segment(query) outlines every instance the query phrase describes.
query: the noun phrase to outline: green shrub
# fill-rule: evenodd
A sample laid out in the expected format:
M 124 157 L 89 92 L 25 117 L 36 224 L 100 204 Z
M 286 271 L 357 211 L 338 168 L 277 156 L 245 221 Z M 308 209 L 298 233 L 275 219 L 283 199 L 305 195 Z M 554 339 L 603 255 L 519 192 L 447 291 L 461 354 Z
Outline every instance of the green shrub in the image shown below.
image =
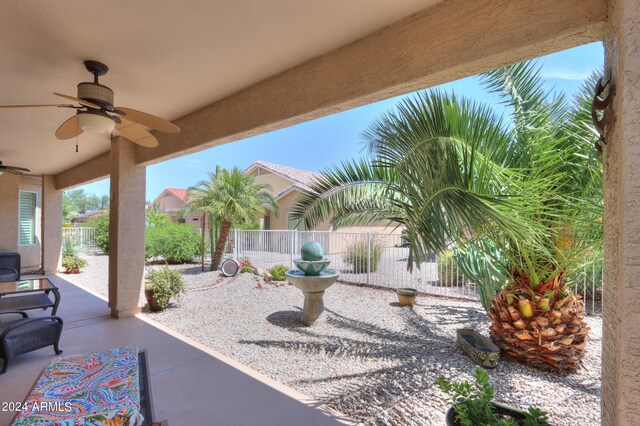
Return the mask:
M 250 261 L 249 259 L 244 259 L 240 261 L 240 272 L 243 273 L 252 273 L 254 269 L 254 267 Z
M 274 281 L 285 281 L 286 277 L 285 272 L 289 269 L 284 265 L 281 264 L 274 266 L 270 269 L 269 268 L 269 272 L 272 276 Z
M 495 412 L 492 404 L 494 396 L 494 388 L 490 386 L 488 373 L 480 368 L 476 368 L 473 372 L 475 383 L 471 384 L 467 381 L 459 382 L 452 382 L 442 377 L 436 380 L 437 386 L 449 396 L 448 403 L 455 408 L 455 416 L 458 422 L 463 425 L 483 425 L 492 426 L 496 425 L 507 426 L 518 426 L 520 423 L 514 419 L 502 416 Z M 524 414 L 525 418 L 522 424 L 528 426 L 548 426 L 548 414 L 539 409 L 531 407 Z
M 163 309 L 167 306 L 171 298 L 174 297 L 178 298 L 181 294 L 185 292 L 185 286 L 181 271 L 172 269 L 166 266 L 162 267 L 163 268 L 149 270 L 146 275 L 145 290 L 153 290 L 153 296 L 158 305 Z
M 104 214 L 88 222 L 88 226 L 95 228 L 95 241 L 96 245 L 100 250 L 106 254 L 108 254 L 109 250 L 109 214 Z
M 194 257 L 200 253 L 201 243 L 201 236 L 192 226 L 184 224 L 167 223 L 165 225 L 150 227 L 146 229 L 145 248 L 146 259 L 159 257 L 164 259 L 168 263 L 184 263 L 192 261 Z
M 438 277 L 441 286 L 455 286 L 462 285 L 464 281 L 464 276 L 461 268 L 459 268 L 453 251 L 448 251 L 438 255 L 437 262 Z
M 367 256 L 368 248 L 368 243 L 365 241 L 359 241 L 349 246 L 347 249 L 343 259 L 346 263 L 352 265 L 354 273 L 367 273 L 368 270 L 371 272 L 376 272 L 383 250 L 381 244 L 375 242 L 371 242 L 371 247 L 369 259 L 370 264 L 368 269 Z
M 63 255 L 62 260 L 62 265 L 66 273 L 70 273 L 75 270 L 79 271 L 82 267 L 86 266 L 87 262 L 79 256 L 75 255 Z

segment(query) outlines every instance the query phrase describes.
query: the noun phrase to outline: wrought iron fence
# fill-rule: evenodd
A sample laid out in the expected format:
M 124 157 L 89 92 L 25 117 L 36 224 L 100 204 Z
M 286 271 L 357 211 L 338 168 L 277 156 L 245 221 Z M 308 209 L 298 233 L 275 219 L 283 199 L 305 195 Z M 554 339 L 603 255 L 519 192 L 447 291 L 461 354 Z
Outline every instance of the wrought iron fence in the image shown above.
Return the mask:
M 260 266 L 267 269 L 280 263 L 290 268 L 294 267 L 293 259 L 299 256 L 301 246 L 307 241 L 312 240 L 321 244 L 327 257 L 331 259 L 330 268 L 340 272 L 340 281 L 349 283 L 391 288 L 410 287 L 427 294 L 473 300 L 480 300 L 476 284 L 466 279 L 452 256 L 438 256 L 434 254 L 421 259 L 411 271 L 407 270 L 409 249 L 403 246 L 402 236 L 398 234 L 360 233 L 345 233 L 328 231 L 264 230 L 234 230 L 228 249 L 235 259 L 249 259 L 254 266 Z M 575 290 L 584 299 L 586 311 L 590 313 L 602 313 L 602 280 L 601 267 L 595 264 L 592 269 L 585 271 L 583 279 L 577 281 Z
M 93 253 L 100 251 L 96 244 L 95 239 L 95 228 L 91 227 L 72 227 L 70 228 L 62 228 L 62 234 L 63 238 L 71 238 L 79 243 L 85 251 Z

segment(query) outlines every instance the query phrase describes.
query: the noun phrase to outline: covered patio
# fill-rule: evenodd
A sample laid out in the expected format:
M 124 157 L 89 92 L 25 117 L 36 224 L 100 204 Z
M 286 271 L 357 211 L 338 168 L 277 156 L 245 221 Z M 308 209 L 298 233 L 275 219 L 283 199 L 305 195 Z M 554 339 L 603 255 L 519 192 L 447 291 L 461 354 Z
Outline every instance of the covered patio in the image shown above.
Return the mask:
M 68 282 L 57 276 L 47 276 L 65 295 L 57 313 L 66 322 L 59 347 L 64 351 L 63 355 L 95 352 L 115 347 L 134 346 L 147 351 L 156 419 L 171 419 L 169 425 L 222 424 L 253 425 L 258 417 L 263 425 L 300 424 L 319 425 L 356 424 L 347 418 L 322 406 L 309 398 L 187 338 L 140 315 L 117 320 L 112 317 L 106 303 L 103 299 Z M 15 358 L 2 378 L 1 401 L 22 401 L 40 372 L 51 360 L 53 351 L 50 347 Z M 9 424 L 15 413 L 3 410 L 0 414 L 0 424 Z
M 421 89 L 590 42 L 604 40 L 606 55 L 605 71 L 615 89 L 605 150 L 605 258 L 606 304 L 604 308 L 602 423 L 606 425 L 640 424 L 640 343 L 639 276 L 640 184 L 637 173 L 640 165 L 640 54 L 640 3 L 636 0 L 481 0 L 332 1 L 311 3 L 246 1 L 242 3 L 195 0 L 187 2 L 110 2 L 97 15 L 95 5 L 87 2 L 44 3 L 34 1 L 4 2 L 0 7 L 3 60 L 0 68 L 2 104 L 48 104 L 54 90 L 73 93 L 76 83 L 89 79 L 81 64 L 84 59 L 102 60 L 113 69 L 102 81 L 115 89 L 118 103 L 148 111 L 174 121 L 182 130 L 176 134 L 155 134 L 160 146 L 146 149 L 118 136 L 91 134 L 63 142 L 54 139 L 54 130 L 70 113 L 61 109 L 0 111 L 0 161 L 32 170 L 30 175 L 0 174 L 0 252 L 21 252 L 24 272 L 56 273 L 60 258 L 63 190 L 111 177 L 109 304 L 54 277 L 64 291 L 59 314 L 66 321 L 61 344 L 66 353 L 86 352 L 132 343 L 153 350 L 150 358 L 157 415 L 186 424 L 208 423 L 205 419 L 230 417 L 230 424 L 255 424 L 257 416 L 274 424 L 323 424 L 334 420 L 243 372 L 242 366 L 230 364 L 135 316 L 140 312 L 139 299 L 144 270 L 145 201 L 146 167 L 155 163 L 383 99 Z M 2 379 L 1 401 L 20 401 L 50 355 L 42 351 L 19 358 Z M 37 193 L 34 238 L 30 245 L 18 242 L 19 202 L 22 192 Z

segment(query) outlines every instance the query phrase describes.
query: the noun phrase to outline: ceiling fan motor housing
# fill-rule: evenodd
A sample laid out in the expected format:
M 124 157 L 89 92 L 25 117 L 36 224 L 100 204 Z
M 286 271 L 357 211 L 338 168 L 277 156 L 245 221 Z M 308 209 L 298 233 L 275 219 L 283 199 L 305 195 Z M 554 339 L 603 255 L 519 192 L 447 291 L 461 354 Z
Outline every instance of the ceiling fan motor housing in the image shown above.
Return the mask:
M 106 86 L 92 82 L 83 82 L 78 84 L 77 89 L 77 97 L 84 100 L 100 105 L 109 111 L 113 111 L 114 94 L 113 90 Z

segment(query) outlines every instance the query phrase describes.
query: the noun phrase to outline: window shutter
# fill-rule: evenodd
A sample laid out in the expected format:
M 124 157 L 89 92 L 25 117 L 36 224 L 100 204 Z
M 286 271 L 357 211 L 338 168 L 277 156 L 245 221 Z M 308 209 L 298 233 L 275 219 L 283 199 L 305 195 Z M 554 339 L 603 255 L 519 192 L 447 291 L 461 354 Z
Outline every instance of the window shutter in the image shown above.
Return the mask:
M 20 192 L 19 205 L 19 245 L 30 245 L 35 243 L 35 218 L 36 194 L 31 192 Z

